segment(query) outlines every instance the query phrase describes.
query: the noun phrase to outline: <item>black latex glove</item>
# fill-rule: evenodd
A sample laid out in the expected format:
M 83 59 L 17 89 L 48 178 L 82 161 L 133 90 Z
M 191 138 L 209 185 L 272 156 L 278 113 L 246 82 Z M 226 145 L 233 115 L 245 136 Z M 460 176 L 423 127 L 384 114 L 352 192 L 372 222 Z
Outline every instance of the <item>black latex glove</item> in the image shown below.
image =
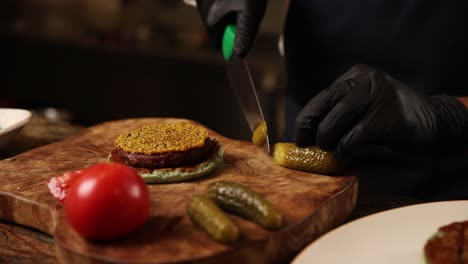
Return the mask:
M 234 51 L 235 55 L 241 57 L 245 57 L 250 50 L 252 46 L 265 12 L 267 0 L 196 0 L 198 9 L 203 22 L 208 32 L 210 38 L 218 49 L 220 49 L 225 28 L 229 24 L 235 24 L 237 28 Z
M 324 90 L 311 99 L 298 115 L 296 120 L 295 143 L 300 147 L 315 145 L 328 150 L 336 151 L 338 158 L 345 159 L 364 149 L 371 147 L 377 147 L 401 153 L 425 153 L 461 150 L 468 146 L 468 112 L 465 107 L 457 98 L 443 95 L 433 96 L 421 95 L 385 73 L 365 65 L 359 65 L 352 68 L 338 79 L 328 88 Z

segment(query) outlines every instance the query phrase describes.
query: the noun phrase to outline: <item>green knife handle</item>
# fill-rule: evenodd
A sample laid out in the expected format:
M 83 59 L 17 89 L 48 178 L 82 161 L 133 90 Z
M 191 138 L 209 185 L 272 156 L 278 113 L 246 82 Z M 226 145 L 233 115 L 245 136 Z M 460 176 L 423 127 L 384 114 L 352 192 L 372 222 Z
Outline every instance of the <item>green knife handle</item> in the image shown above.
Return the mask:
M 234 25 L 228 25 L 225 30 L 223 35 L 222 46 L 222 50 L 225 61 L 229 61 L 232 56 L 234 52 L 235 41 L 236 31 L 236 26 Z

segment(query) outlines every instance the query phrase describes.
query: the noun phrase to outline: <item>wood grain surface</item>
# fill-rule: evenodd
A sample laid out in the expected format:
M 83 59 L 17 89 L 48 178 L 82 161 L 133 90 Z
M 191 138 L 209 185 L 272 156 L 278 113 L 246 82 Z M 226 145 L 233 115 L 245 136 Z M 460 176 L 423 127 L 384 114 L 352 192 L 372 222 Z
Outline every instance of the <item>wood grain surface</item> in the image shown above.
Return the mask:
M 183 119 L 142 118 L 111 121 L 84 130 L 77 135 L 66 140 L 38 148 L 0 162 L 0 219 L 35 228 L 52 235 L 55 239 L 56 255 L 61 262 L 74 263 L 240 263 L 279 263 L 290 259 L 315 238 L 344 221 L 355 206 L 357 194 L 357 182 L 355 176 L 338 176 L 332 177 L 291 170 L 274 164 L 269 156 L 260 149 L 249 142 L 239 141 L 226 138 L 210 130 L 210 136 L 219 140 L 225 149 L 223 165 L 214 173 L 204 178 L 190 182 L 155 185 L 148 185 L 151 193 L 151 216 L 141 228 L 128 236 L 114 241 L 100 242 L 87 241 L 78 235 L 68 224 L 61 204 L 55 201 L 48 191 L 46 184 L 47 180 L 68 171 L 82 168 L 106 160 L 108 154 L 112 148 L 114 139 L 121 133 L 149 123 L 176 122 Z M 221 179 L 240 182 L 258 191 L 275 204 L 284 217 L 284 225 L 280 230 L 270 231 L 242 218 L 230 215 L 239 226 L 242 236 L 236 243 L 227 245 L 215 242 L 196 226 L 191 223 L 185 212 L 185 205 L 191 195 L 203 192 L 208 184 Z

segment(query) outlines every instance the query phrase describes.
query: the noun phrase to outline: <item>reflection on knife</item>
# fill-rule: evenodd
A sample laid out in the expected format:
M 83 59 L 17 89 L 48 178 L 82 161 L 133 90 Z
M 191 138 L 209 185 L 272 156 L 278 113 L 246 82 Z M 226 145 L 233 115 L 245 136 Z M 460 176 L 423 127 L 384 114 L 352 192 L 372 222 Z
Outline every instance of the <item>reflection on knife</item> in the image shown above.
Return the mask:
M 232 88 L 237 98 L 244 115 L 252 133 L 256 130 L 259 125 L 265 122 L 254 84 L 247 64 L 244 59 L 238 57 L 233 55 L 236 31 L 236 27 L 233 25 L 228 25 L 224 33 L 222 48 L 224 57 L 227 62 L 227 70 L 231 88 Z M 268 135 L 266 135 L 266 140 L 263 146 L 264 151 L 270 154 L 270 147 Z

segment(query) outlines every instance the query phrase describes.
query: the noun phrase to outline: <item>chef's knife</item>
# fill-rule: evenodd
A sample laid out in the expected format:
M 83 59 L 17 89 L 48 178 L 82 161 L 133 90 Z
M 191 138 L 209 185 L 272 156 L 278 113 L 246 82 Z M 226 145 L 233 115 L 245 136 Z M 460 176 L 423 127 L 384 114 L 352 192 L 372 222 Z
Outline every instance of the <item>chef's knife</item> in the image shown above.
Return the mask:
M 248 66 L 245 60 L 233 54 L 234 52 L 234 47 L 236 32 L 236 27 L 233 25 L 228 25 L 225 30 L 222 43 L 222 49 L 224 58 L 227 62 L 227 71 L 230 84 L 237 98 L 245 118 L 252 132 L 252 134 L 260 124 L 265 121 L 263 115 L 256 91 Z M 270 146 L 268 136 L 266 134 L 266 141 L 263 147 L 264 151 L 270 154 Z

